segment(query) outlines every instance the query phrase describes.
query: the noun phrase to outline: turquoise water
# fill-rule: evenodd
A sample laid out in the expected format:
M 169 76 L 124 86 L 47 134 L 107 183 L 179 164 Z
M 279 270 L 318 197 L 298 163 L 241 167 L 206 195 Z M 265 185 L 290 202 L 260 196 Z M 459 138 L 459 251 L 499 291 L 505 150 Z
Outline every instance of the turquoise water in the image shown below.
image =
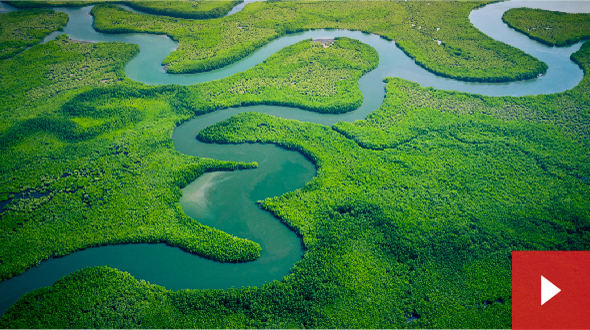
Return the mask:
M 206 173 L 183 189 L 183 196 L 180 201 L 185 213 L 202 223 L 259 243 L 263 249 L 260 258 L 252 262 L 236 264 L 211 261 L 162 244 L 139 244 L 115 245 L 86 249 L 61 258 L 48 260 L 20 275 L 0 283 L 0 314 L 26 292 L 51 284 L 61 277 L 84 267 L 105 265 L 127 271 L 137 278 L 175 290 L 187 288 L 210 289 L 260 285 L 273 280 L 281 280 L 303 255 L 300 239 L 271 215 L 257 207 L 256 201 L 300 188 L 315 176 L 315 167 L 298 153 L 281 149 L 273 145 L 248 144 L 238 145 L 221 145 L 201 143 L 195 138 L 200 130 L 243 111 L 263 112 L 280 117 L 331 125 L 339 121 L 351 121 L 361 119 L 379 107 L 384 97 L 383 77 L 398 77 L 439 89 L 456 90 L 493 96 L 508 95 L 514 96 L 555 93 L 570 89 L 579 83 L 583 73 L 568 57 L 580 48 L 580 44 L 563 48 L 546 47 L 506 27 L 500 19 L 503 12 L 511 7 L 530 6 L 551 9 L 555 7 L 552 2 L 528 2 L 492 4 L 471 13 L 470 18 L 474 26 L 494 38 L 519 48 L 550 65 L 547 75 L 528 81 L 495 84 L 462 82 L 436 76 L 420 67 L 390 42 L 377 36 L 350 31 L 333 30 L 329 31 L 320 30 L 284 36 L 272 42 L 239 62 L 211 72 L 188 75 L 171 75 L 164 72 L 160 62 L 179 45 L 165 36 L 141 34 L 123 34 L 109 35 L 96 32 L 92 27 L 91 7 L 56 9 L 68 14 L 70 19 L 63 32 L 56 32 L 47 37 L 44 42 L 54 39 L 58 35 L 64 33 L 75 39 L 97 42 L 116 41 L 139 44 L 141 52 L 126 66 L 125 72 L 132 79 L 148 84 L 176 84 L 187 85 L 223 78 L 251 68 L 284 47 L 309 38 L 344 36 L 357 39 L 372 46 L 379 52 L 380 65 L 358 81 L 364 97 L 363 105 L 353 112 L 339 115 L 318 114 L 293 108 L 270 106 L 256 106 L 227 109 L 200 116 L 176 128 L 173 135 L 174 147 L 182 153 L 196 156 L 238 161 L 258 161 L 258 169 L 241 171 Z M 590 12 L 590 2 L 566 3 L 561 2 L 558 7 L 580 12 Z M 3 4 L 0 10 L 13 8 Z
M 0 2 L 0 13 L 4 13 L 16 10 L 17 9 L 7 4 Z
M 246 0 L 236 6 L 230 10 L 226 16 L 228 16 L 236 13 L 242 10 L 244 7 L 246 5 L 253 2 L 264 1 L 266 0 Z
M 397 77 L 416 82 L 423 86 L 447 90 L 454 90 L 492 96 L 515 96 L 549 94 L 565 91 L 574 87 L 581 81 L 583 74 L 582 70 L 568 58 L 581 47 L 581 43 L 567 47 L 553 48 L 542 45 L 507 27 L 501 20 L 501 14 L 511 6 L 505 3 L 499 3 L 474 11 L 470 16 L 472 23 L 486 34 L 523 50 L 548 64 L 549 71 L 538 79 L 506 83 L 482 83 L 464 82 L 438 76 L 420 67 L 391 42 L 377 36 L 358 32 L 339 30 L 318 30 L 286 35 L 273 41 L 242 60 L 218 70 L 196 74 L 166 74 L 161 64 L 162 60 L 178 47 L 178 43 L 163 35 L 137 34 L 107 34 L 96 32 L 92 27 L 92 18 L 89 14 L 92 6 L 80 8 L 61 8 L 55 9 L 69 15 L 70 21 L 63 31 L 54 32 L 43 41 L 54 40 L 57 35 L 65 33 L 74 39 L 98 42 L 118 41 L 139 44 L 141 53 L 130 61 L 126 67 L 125 72 L 129 78 L 148 84 L 169 84 L 190 85 L 224 78 L 246 70 L 262 62 L 271 55 L 287 46 L 309 38 L 334 37 L 343 36 L 357 39 L 375 48 L 379 54 L 380 62 L 379 67 L 370 73 L 370 77 L 359 83 L 368 83 L 374 87 L 366 90 L 370 94 L 364 94 L 365 98 L 380 98 L 378 94 L 382 94 L 382 79 L 386 77 Z M 512 6 L 532 5 L 538 6 L 551 5 L 551 2 L 532 2 L 526 1 Z M 578 11 L 590 12 L 590 2 L 578 2 Z M 364 119 L 363 115 L 356 119 Z M 376 109 L 379 104 L 371 109 Z

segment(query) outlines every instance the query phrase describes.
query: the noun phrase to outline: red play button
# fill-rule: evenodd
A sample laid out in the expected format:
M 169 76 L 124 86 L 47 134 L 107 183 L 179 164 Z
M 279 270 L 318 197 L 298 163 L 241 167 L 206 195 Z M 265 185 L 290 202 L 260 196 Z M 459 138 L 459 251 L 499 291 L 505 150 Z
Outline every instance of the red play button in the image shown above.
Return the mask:
M 512 255 L 513 305 L 513 329 L 590 329 L 590 251 L 514 251 Z

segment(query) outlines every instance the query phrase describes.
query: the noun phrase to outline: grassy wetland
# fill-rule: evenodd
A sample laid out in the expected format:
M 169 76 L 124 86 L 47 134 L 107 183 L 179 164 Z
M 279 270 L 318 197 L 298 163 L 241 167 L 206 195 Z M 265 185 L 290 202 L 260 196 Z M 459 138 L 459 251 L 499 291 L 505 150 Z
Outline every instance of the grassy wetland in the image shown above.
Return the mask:
M 316 166 L 317 175 L 302 188 L 260 201 L 259 205 L 301 236 L 305 255 L 283 279 L 259 286 L 216 290 L 170 290 L 109 267 L 84 268 L 25 295 L 0 318 L 1 328 L 511 328 L 511 251 L 516 250 L 588 250 L 590 246 L 590 126 L 590 45 L 587 41 L 571 58 L 586 74 L 578 86 L 563 93 L 520 97 L 493 97 L 427 88 L 400 78 L 386 78 L 384 103 L 365 119 L 328 126 L 252 112 L 239 113 L 202 130 L 195 139 L 222 145 L 250 143 L 272 144 L 301 153 Z M 280 50 L 255 67 L 223 79 L 190 86 L 149 86 L 126 78 L 123 66 L 140 51 L 137 45 L 121 43 L 83 43 L 63 35 L 0 61 L 0 115 L 0 220 L 0 279 L 6 280 L 51 257 L 59 257 L 87 247 L 126 243 L 164 243 L 219 262 L 245 262 L 260 257 L 261 245 L 245 237 L 236 237 L 187 217 L 179 203 L 183 188 L 206 172 L 256 169 L 256 162 L 233 162 L 188 156 L 175 150 L 171 138 L 174 128 L 196 117 L 229 107 L 251 105 L 292 106 L 328 115 L 354 111 L 364 100 L 357 80 L 378 66 L 379 56 L 373 48 L 354 39 L 338 38 L 326 45 L 307 39 Z M 180 48 L 163 61 L 173 73 L 207 71 L 239 60 L 263 44 L 290 31 L 313 28 L 354 28 L 391 38 L 423 67 L 445 76 L 474 81 L 502 81 L 534 77 L 546 69 L 543 62 L 475 31 L 466 16 L 481 3 L 411 2 L 256 3 L 229 17 L 200 21 L 131 13 L 109 3 L 94 6 L 95 27 L 100 31 L 166 33 L 180 42 Z M 557 18 L 527 10 L 504 15 L 511 25 Z M 46 35 L 64 18 L 50 10 L 32 10 Z M 575 18 L 562 20 L 563 35 L 580 37 Z M 238 35 L 246 42 L 240 43 L 229 35 Z
M 374 1 L 368 3 L 348 2 L 311 2 L 305 3 L 283 2 L 260 2 L 251 4 L 242 11 L 233 15 L 215 20 L 199 21 L 143 15 L 130 12 L 111 4 L 102 4 L 93 8 L 94 26 L 98 31 L 111 33 L 140 32 L 166 34 L 179 42 L 178 50 L 170 54 L 162 63 L 168 66 L 168 73 L 182 73 L 201 72 L 219 68 L 242 59 L 270 41 L 288 33 L 323 28 L 358 30 L 379 35 L 389 40 L 395 40 L 398 46 L 424 68 L 441 75 L 461 80 L 497 82 L 533 78 L 547 70 L 545 64 L 517 49 L 495 41 L 481 33 L 471 25 L 468 19 L 469 12 L 483 4 L 479 2 L 468 2 L 450 3 L 437 1 L 406 3 Z
M 242 0 L 218 0 L 214 1 L 202 0 L 174 1 L 124 1 L 112 0 L 82 1 L 53 0 L 49 1 L 6 1 L 6 3 L 18 8 L 61 7 L 81 7 L 106 2 L 110 2 L 124 4 L 132 8 L 147 13 L 175 17 L 194 19 L 205 19 L 216 18 L 224 16 L 235 6 L 242 2 Z
M 526 35 L 533 39 L 551 46 L 565 46 L 590 38 L 590 14 L 577 14 L 525 8 L 515 8 L 505 12 L 502 18 L 505 23 L 509 26 Z
M 61 29 L 67 22 L 67 15 L 62 13 L 41 9 L 29 10 L 31 11 L 14 12 L 1 14 L 0 27 L 0 59 L 7 59 L 42 41 L 45 36 L 54 31 Z

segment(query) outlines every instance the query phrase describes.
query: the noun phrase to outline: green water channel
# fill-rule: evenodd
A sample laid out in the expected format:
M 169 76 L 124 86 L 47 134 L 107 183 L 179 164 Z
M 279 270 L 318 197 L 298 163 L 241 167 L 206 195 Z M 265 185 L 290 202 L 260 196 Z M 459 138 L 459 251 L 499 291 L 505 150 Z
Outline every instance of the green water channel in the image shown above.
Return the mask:
M 165 36 L 142 34 L 121 34 L 111 35 L 96 32 L 92 27 L 91 7 L 56 9 L 69 14 L 69 21 L 64 30 L 47 36 L 44 43 L 63 33 L 74 39 L 97 42 L 112 41 L 135 43 L 140 46 L 140 53 L 126 66 L 125 73 L 132 79 L 148 84 L 175 84 L 188 85 L 227 77 L 255 66 L 280 49 L 305 39 L 344 36 L 357 39 L 373 47 L 379 52 L 380 65 L 358 81 L 364 97 L 363 105 L 353 112 L 339 115 L 318 114 L 294 108 L 270 106 L 256 106 L 227 109 L 200 116 L 176 128 L 172 137 L 177 151 L 194 156 L 237 161 L 258 161 L 259 168 L 243 171 L 206 173 L 185 188 L 180 203 L 186 214 L 206 225 L 220 229 L 230 234 L 257 242 L 262 246 L 261 258 L 247 263 L 221 263 L 205 259 L 162 244 L 133 244 L 104 246 L 76 252 L 61 258 L 52 258 L 18 276 L 0 282 L 0 315 L 25 293 L 41 287 L 51 285 L 55 280 L 84 267 L 104 265 L 128 272 L 135 277 L 174 290 L 187 288 L 200 289 L 223 289 L 231 287 L 258 286 L 266 282 L 282 279 L 304 255 L 300 239 L 277 219 L 257 206 L 256 201 L 303 187 L 315 174 L 315 167 L 300 154 L 270 145 L 253 144 L 231 145 L 205 144 L 196 139 L 198 131 L 243 111 L 262 112 L 280 117 L 331 125 L 339 121 L 351 121 L 361 119 L 379 107 L 384 97 L 383 77 L 398 77 L 439 89 L 456 90 L 493 96 L 508 95 L 514 96 L 555 93 L 571 89 L 582 79 L 583 73 L 569 58 L 572 53 L 578 50 L 581 44 L 560 48 L 546 47 L 506 27 L 501 20 L 502 12 L 513 7 L 526 7 L 555 9 L 556 5 L 550 2 L 526 2 L 494 3 L 471 13 L 471 22 L 484 33 L 523 50 L 548 64 L 549 69 L 546 75 L 529 81 L 495 84 L 462 82 L 436 76 L 417 65 L 392 43 L 377 36 L 350 31 L 334 30 L 329 31 L 319 30 L 284 36 L 272 42 L 241 61 L 221 69 L 201 74 L 181 75 L 165 74 L 160 62 L 179 45 Z M 590 3 L 578 2 L 569 4 L 560 2 L 558 8 L 566 8 L 573 12 L 590 12 Z M 2 10 L 10 10 L 9 6 L 3 5 Z

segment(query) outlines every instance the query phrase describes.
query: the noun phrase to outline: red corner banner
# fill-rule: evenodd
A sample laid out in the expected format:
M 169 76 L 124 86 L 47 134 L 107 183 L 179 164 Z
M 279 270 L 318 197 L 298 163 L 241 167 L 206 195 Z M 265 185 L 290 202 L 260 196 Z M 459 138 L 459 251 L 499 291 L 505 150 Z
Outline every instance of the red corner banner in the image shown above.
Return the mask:
M 590 251 L 513 251 L 512 256 L 512 275 L 513 329 L 590 329 Z

